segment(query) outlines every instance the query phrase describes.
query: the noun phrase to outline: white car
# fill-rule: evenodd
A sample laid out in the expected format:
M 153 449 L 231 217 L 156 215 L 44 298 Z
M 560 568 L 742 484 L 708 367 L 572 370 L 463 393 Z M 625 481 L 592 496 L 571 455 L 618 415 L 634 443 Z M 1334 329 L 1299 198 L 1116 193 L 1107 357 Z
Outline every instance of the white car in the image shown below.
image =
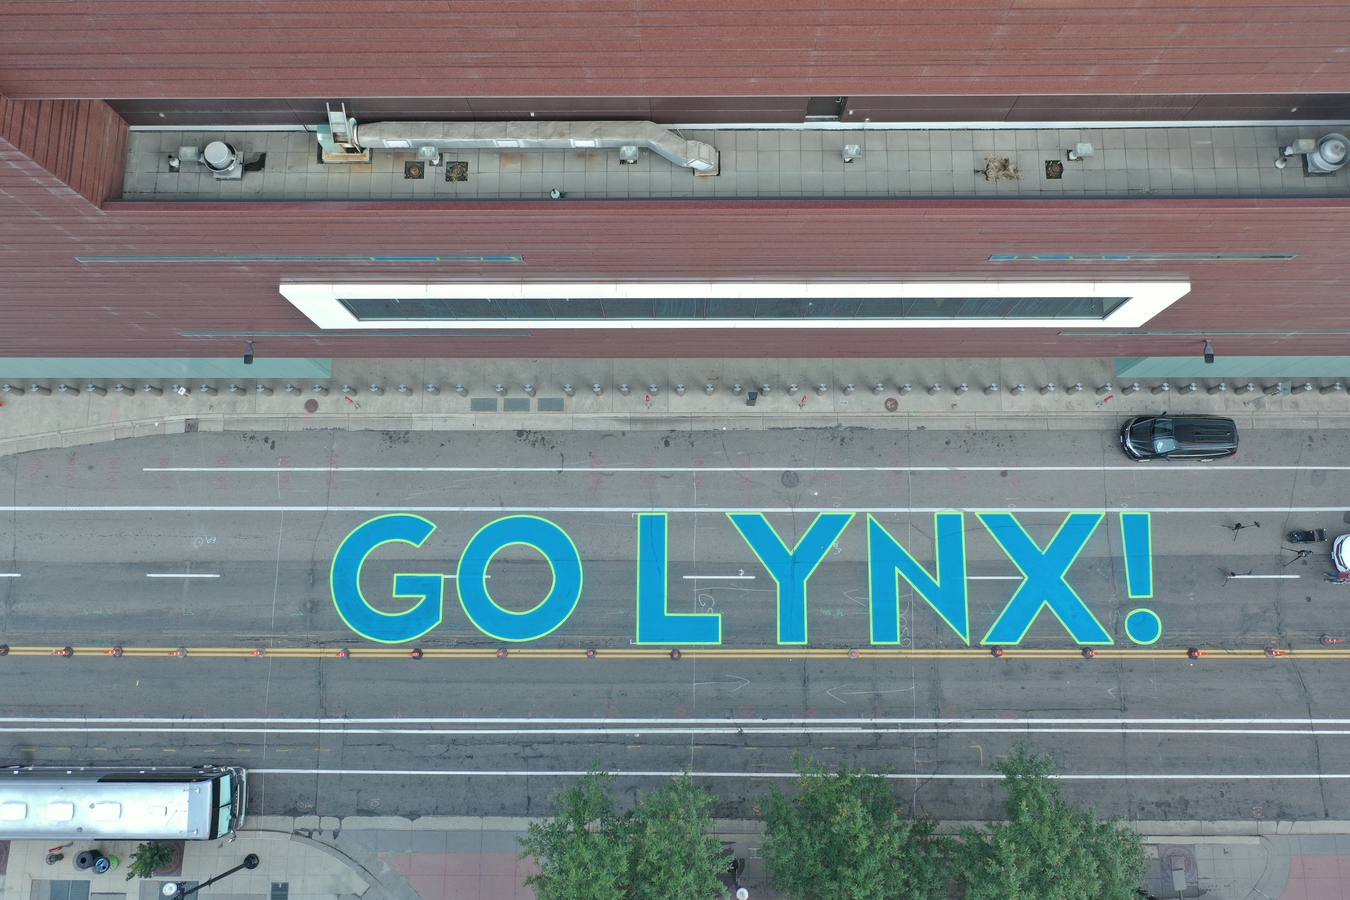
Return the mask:
M 1331 553 L 1333 563 L 1339 573 L 1350 574 L 1350 533 L 1334 538 Z

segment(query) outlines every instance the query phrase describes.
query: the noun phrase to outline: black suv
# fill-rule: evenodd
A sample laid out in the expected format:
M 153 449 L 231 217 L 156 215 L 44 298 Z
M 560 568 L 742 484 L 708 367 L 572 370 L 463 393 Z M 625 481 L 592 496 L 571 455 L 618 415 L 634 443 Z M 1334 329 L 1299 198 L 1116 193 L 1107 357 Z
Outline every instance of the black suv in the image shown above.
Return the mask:
M 1120 431 L 1120 443 L 1125 454 L 1136 461 L 1159 459 L 1193 460 L 1206 461 L 1234 456 L 1237 452 L 1238 440 L 1236 425 L 1232 419 L 1209 416 L 1146 416 L 1133 418 L 1126 422 Z

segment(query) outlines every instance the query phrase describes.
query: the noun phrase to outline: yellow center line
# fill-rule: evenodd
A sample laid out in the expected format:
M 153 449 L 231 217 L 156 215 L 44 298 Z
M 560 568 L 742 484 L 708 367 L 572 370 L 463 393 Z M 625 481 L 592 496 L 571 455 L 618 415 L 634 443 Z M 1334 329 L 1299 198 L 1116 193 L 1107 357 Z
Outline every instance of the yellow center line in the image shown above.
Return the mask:
M 264 648 L 260 654 L 257 647 L 177 647 L 118 648 L 118 654 L 104 646 L 72 647 L 70 657 L 99 657 L 113 660 L 118 657 L 155 658 L 178 661 L 200 658 L 361 659 L 413 659 L 414 649 L 389 647 L 356 647 L 343 650 L 329 647 L 292 647 Z M 989 647 L 908 649 L 883 647 L 847 649 L 778 647 L 774 648 L 718 648 L 680 649 L 680 657 L 734 660 L 772 659 L 887 660 L 939 660 L 948 659 L 993 660 Z M 672 648 L 627 646 L 614 648 L 594 648 L 594 658 L 587 658 L 587 648 L 426 648 L 419 651 L 421 659 L 475 659 L 479 660 L 546 659 L 606 660 L 671 660 Z M 1096 661 L 1125 660 L 1187 660 L 1187 650 L 1179 648 L 1092 648 Z M 1083 649 L 1043 649 L 1004 647 L 1002 659 L 1057 660 L 1083 658 Z M 1350 659 L 1350 647 L 1320 647 L 1273 651 L 1274 658 Z M 1273 656 L 1266 648 L 1232 648 L 1200 651 L 1200 658 L 1238 660 L 1261 659 Z M 68 660 L 63 648 L 43 646 L 15 646 L 8 648 L 8 656 L 41 657 Z

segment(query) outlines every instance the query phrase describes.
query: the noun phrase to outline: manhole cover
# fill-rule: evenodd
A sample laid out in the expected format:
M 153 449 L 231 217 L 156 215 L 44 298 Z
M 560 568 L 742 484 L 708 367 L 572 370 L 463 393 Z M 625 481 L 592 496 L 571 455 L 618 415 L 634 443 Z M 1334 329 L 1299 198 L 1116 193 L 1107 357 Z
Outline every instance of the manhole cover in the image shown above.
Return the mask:
M 889 412 L 894 412 L 898 410 L 898 400 L 894 398 L 887 398 L 884 403 L 885 409 Z
M 307 413 L 313 413 L 317 412 L 319 405 L 317 400 L 311 398 L 305 401 L 304 408 Z
M 796 472 L 788 470 L 784 472 L 781 477 L 781 482 L 785 487 L 794 488 L 798 486 L 800 481 L 799 476 Z

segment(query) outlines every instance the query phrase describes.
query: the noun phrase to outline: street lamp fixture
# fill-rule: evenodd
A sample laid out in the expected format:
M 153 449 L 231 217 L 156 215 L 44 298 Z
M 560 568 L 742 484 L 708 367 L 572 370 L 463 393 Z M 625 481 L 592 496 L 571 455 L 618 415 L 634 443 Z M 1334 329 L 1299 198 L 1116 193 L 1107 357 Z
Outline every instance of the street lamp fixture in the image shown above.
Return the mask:
M 256 854 L 250 853 L 244 859 L 242 863 L 193 887 L 184 889 L 184 882 L 167 882 L 162 886 L 161 895 L 166 900 L 180 900 L 205 888 L 243 869 L 256 869 L 261 861 Z

